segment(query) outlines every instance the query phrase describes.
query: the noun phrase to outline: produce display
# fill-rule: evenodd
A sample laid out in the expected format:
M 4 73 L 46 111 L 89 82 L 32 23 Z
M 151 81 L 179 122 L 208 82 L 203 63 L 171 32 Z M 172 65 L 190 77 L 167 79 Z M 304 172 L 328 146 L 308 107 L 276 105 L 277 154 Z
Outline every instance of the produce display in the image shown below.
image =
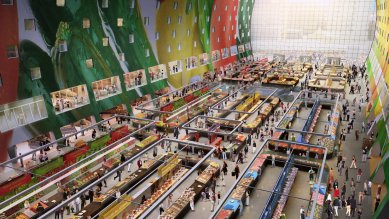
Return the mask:
M 176 218 L 183 208 L 189 204 L 196 194 L 193 188 L 187 188 L 175 202 L 158 218 L 163 219 L 167 219 Z
M 269 76 L 262 80 L 262 83 L 267 84 L 283 85 L 286 86 L 292 86 L 296 85 L 299 81 L 299 78 L 297 77 L 285 76 L 271 75 L 273 76 Z
M 164 158 L 164 155 L 162 154 L 160 154 L 155 157 L 156 158 L 150 159 L 148 160 L 143 163 L 142 168 L 147 169 L 151 168 L 159 159 L 160 161 L 163 156 Z
M 258 172 L 260 168 L 261 169 L 265 162 L 268 156 L 267 154 L 262 154 L 258 156 L 255 160 L 250 168 L 251 171 Z
M 152 194 L 150 198 L 149 198 L 142 204 L 130 213 L 129 217 L 134 218 L 138 218 L 145 211 L 157 200 L 168 190 L 183 176 L 188 172 L 188 169 L 181 167 L 174 175 L 171 179 L 167 179 L 159 189 Z
M 218 213 L 216 217 L 216 219 L 225 219 L 230 217 L 233 213 L 233 212 L 234 211 L 230 210 L 221 209 Z
M 196 181 L 200 182 L 204 184 L 206 184 L 212 177 L 220 168 L 220 165 L 217 163 L 213 162 L 197 177 Z
M 286 181 L 282 191 L 282 194 L 278 202 L 276 209 L 274 210 L 272 218 L 275 219 L 281 218 L 280 217 L 281 215 L 284 207 L 285 207 L 288 197 L 289 194 L 291 190 L 295 179 L 297 175 L 298 169 L 299 168 L 292 168 L 290 172 L 287 177 L 287 181 Z
M 140 142 L 136 143 L 136 147 L 137 146 L 142 148 L 147 146 L 151 144 L 159 139 L 159 135 L 152 135 L 148 137 Z
M 313 120 L 307 120 L 307 123 L 310 123 L 308 130 L 305 131 L 312 132 L 313 132 L 315 127 L 321 111 L 322 107 L 322 105 L 319 105 L 316 110 L 314 109 L 316 108 L 312 108 L 312 110 L 315 110 L 314 113 L 315 113 L 312 119 Z M 306 134 L 304 137 L 304 141 L 306 142 L 310 142 L 309 141 L 312 136 L 312 134 Z

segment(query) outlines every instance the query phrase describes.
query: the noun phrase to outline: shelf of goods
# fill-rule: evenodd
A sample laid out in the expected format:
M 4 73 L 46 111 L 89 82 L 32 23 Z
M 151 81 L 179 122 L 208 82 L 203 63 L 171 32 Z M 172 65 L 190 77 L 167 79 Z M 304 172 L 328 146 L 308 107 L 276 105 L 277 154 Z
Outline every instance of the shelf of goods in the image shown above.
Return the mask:
M 239 97 L 235 99 L 237 100 L 233 101 L 229 101 L 227 102 L 227 106 L 224 106 L 223 109 L 227 110 L 231 110 L 237 107 L 242 101 L 248 97 L 248 94 L 243 94 Z M 214 117 L 220 117 L 218 118 L 224 117 L 229 112 L 225 111 L 219 111 L 221 112 L 216 112 L 214 113 Z M 220 105 L 219 103 L 218 105 Z
M 195 190 L 192 188 L 188 188 L 184 190 L 184 191 L 181 195 L 163 214 L 159 216 L 159 219 L 169 219 L 178 218 L 178 216 L 181 212 L 183 209 L 187 207 L 192 199 L 194 199 L 194 198 L 196 194 Z
M 159 140 L 159 135 L 152 135 L 137 143 L 135 145 L 141 148 L 143 148 L 150 145 L 155 142 Z
M 214 162 L 212 162 L 205 170 L 201 172 L 201 174 L 196 178 L 196 182 L 197 181 L 201 183 L 206 184 L 212 177 L 220 168 L 220 165 Z
M 132 218 L 137 218 L 141 216 L 144 212 L 168 190 L 181 178 L 188 172 L 188 169 L 181 167 L 173 176 L 171 179 L 167 179 L 160 188 L 152 194 L 150 198 L 149 198 L 142 204 L 130 213 L 129 217 Z
M 288 173 L 290 173 L 294 162 L 294 155 L 290 155 L 290 156 L 285 163 L 285 165 L 280 174 L 272 191 L 273 191 L 269 197 L 264 208 L 263 209 L 260 218 L 262 218 L 266 219 L 271 218 L 275 210 L 275 208 L 279 200 L 281 193 L 280 195 L 281 190 L 286 184 Z
M 303 131 L 313 132 L 320 114 L 322 106 L 320 105 L 315 109 L 313 108 L 312 110 L 316 110 L 311 112 L 314 112 L 314 116 L 312 117 L 308 117 L 308 119 L 306 123 L 307 127 L 309 124 L 309 128 L 303 128 Z M 312 136 L 312 134 L 305 134 L 304 138 L 305 142 L 309 142 L 309 141 Z
M 287 180 L 283 188 L 281 197 L 279 198 L 277 206 L 273 214 L 273 219 L 279 219 L 285 206 L 288 198 L 288 196 L 291 190 L 295 179 L 297 175 L 298 169 L 299 168 L 292 168 L 287 177 Z
M 324 203 L 326 191 L 326 187 L 323 183 L 322 185 L 320 185 L 319 193 L 317 197 L 316 207 L 315 207 L 314 211 L 314 215 L 313 219 L 318 219 L 322 218 L 323 213 L 324 209 Z M 314 192 L 317 188 L 318 184 L 314 184 L 312 189 L 311 190 L 311 197 L 308 209 L 311 210 L 314 201 L 316 197 L 316 193 Z M 308 210 L 307 215 L 311 214 L 310 213 Z

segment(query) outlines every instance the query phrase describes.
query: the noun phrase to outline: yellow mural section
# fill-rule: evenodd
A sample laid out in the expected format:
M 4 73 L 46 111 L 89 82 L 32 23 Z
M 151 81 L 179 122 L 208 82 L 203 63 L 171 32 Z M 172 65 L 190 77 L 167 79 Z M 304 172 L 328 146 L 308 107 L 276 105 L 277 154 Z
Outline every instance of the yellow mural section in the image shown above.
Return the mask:
M 156 41 L 158 57 L 160 63 L 166 64 L 167 68 L 169 68 L 168 63 L 177 60 L 181 60 L 184 67 L 182 73 L 171 74 L 169 69 L 168 80 L 171 85 L 177 88 L 189 83 L 191 77 L 198 75 L 202 76 L 204 72 L 208 71 L 208 67 L 205 65 L 188 71 L 185 66 L 186 62 L 186 58 L 196 55 L 198 58 L 198 54 L 205 53 L 200 40 L 200 34 L 202 34 L 202 30 L 199 30 L 198 26 L 199 19 L 196 15 L 194 5 L 191 5 L 185 1 L 166 0 L 161 2 L 159 9 L 157 9 L 156 26 L 156 30 L 159 35 Z M 187 1 L 191 3 L 196 1 Z
M 389 49 L 389 22 L 387 22 L 389 18 L 389 8 L 387 0 L 377 0 L 377 6 L 376 4 L 377 12 L 377 18 L 375 38 L 373 45 L 373 51 L 374 51 L 382 70 L 383 74 L 386 84 L 389 84 L 389 69 L 388 67 L 389 57 L 388 53 Z

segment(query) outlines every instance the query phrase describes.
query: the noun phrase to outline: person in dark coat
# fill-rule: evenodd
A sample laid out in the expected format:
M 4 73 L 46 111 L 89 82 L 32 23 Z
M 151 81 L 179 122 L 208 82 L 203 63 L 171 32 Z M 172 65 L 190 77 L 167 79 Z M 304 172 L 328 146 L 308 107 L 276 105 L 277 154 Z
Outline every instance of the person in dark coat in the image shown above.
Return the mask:
M 93 202 L 94 192 L 94 191 L 90 189 L 88 192 L 88 194 L 90 202 L 91 204 Z
M 355 212 L 357 205 L 356 199 L 355 199 L 353 195 L 350 201 L 351 211 L 351 216 L 353 217 L 355 216 Z
M 331 201 L 330 201 L 327 207 L 326 213 L 327 211 L 327 217 L 328 219 L 332 219 L 333 217 L 333 208 L 331 204 Z

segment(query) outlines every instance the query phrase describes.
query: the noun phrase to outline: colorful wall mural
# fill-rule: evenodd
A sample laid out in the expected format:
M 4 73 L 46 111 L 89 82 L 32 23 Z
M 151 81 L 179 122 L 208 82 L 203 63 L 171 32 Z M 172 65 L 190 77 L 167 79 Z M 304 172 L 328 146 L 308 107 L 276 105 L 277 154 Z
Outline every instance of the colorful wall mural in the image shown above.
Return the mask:
M 375 36 L 370 54 L 366 63 L 368 76 L 369 80 L 371 97 L 368 104 L 366 115 L 369 120 L 373 120 L 374 119 L 377 132 L 376 137 L 376 144 L 379 149 L 381 157 L 381 161 L 375 170 L 371 177 L 373 181 L 376 176 L 376 174 L 383 170 L 385 177 L 385 179 L 389 179 L 389 112 L 389 65 L 389 23 L 387 22 L 389 15 L 388 0 L 377 0 L 376 10 L 377 8 L 377 16 Z M 374 218 L 378 218 L 389 204 L 389 195 L 387 194 L 374 216 Z M 386 180 L 386 186 L 389 187 L 389 181 Z
M 131 110 L 130 103 L 141 96 L 149 94 L 154 98 L 154 92 L 166 86 L 177 88 L 201 78 L 204 73 L 237 60 L 237 55 L 231 53 L 230 48 L 250 43 L 250 38 L 247 34 L 243 36 L 238 30 L 239 25 L 243 28 L 242 32 L 249 32 L 250 22 L 253 0 L 234 0 L 226 2 L 219 0 L 158 0 L 143 1 L 137 0 L 93 0 L 89 1 L 67 0 L 15 0 L 9 5 L 0 5 L 0 20 L 2 31 L 0 46 L 1 53 L 0 60 L 0 128 L 1 151 L 5 151 L 8 147 L 30 139 L 40 134 L 52 131 L 56 138 L 61 137 L 60 127 L 74 123 L 86 117 L 93 116 L 97 121 L 101 120 L 100 113 L 121 104 Z M 166 74 L 158 80 L 150 78 L 149 67 L 158 66 L 166 67 Z M 24 110 L 18 111 L 15 107 L 25 103 L 36 106 L 31 111 L 31 119 L 26 118 Z M 210 59 L 213 49 L 228 55 L 214 62 L 204 62 L 204 56 Z M 135 81 L 134 74 L 142 74 L 142 80 Z M 1 153 L 0 162 L 8 158 L 7 153 Z M 38 112 L 42 116 L 38 118 L 32 115 Z M 35 100 L 41 100 L 42 105 L 35 104 Z M 249 5 L 251 10 L 240 10 Z M 240 56 L 245 56 L 252 53 L 246 52 Z M 211 25 L 216 26 L 213 33 Z

